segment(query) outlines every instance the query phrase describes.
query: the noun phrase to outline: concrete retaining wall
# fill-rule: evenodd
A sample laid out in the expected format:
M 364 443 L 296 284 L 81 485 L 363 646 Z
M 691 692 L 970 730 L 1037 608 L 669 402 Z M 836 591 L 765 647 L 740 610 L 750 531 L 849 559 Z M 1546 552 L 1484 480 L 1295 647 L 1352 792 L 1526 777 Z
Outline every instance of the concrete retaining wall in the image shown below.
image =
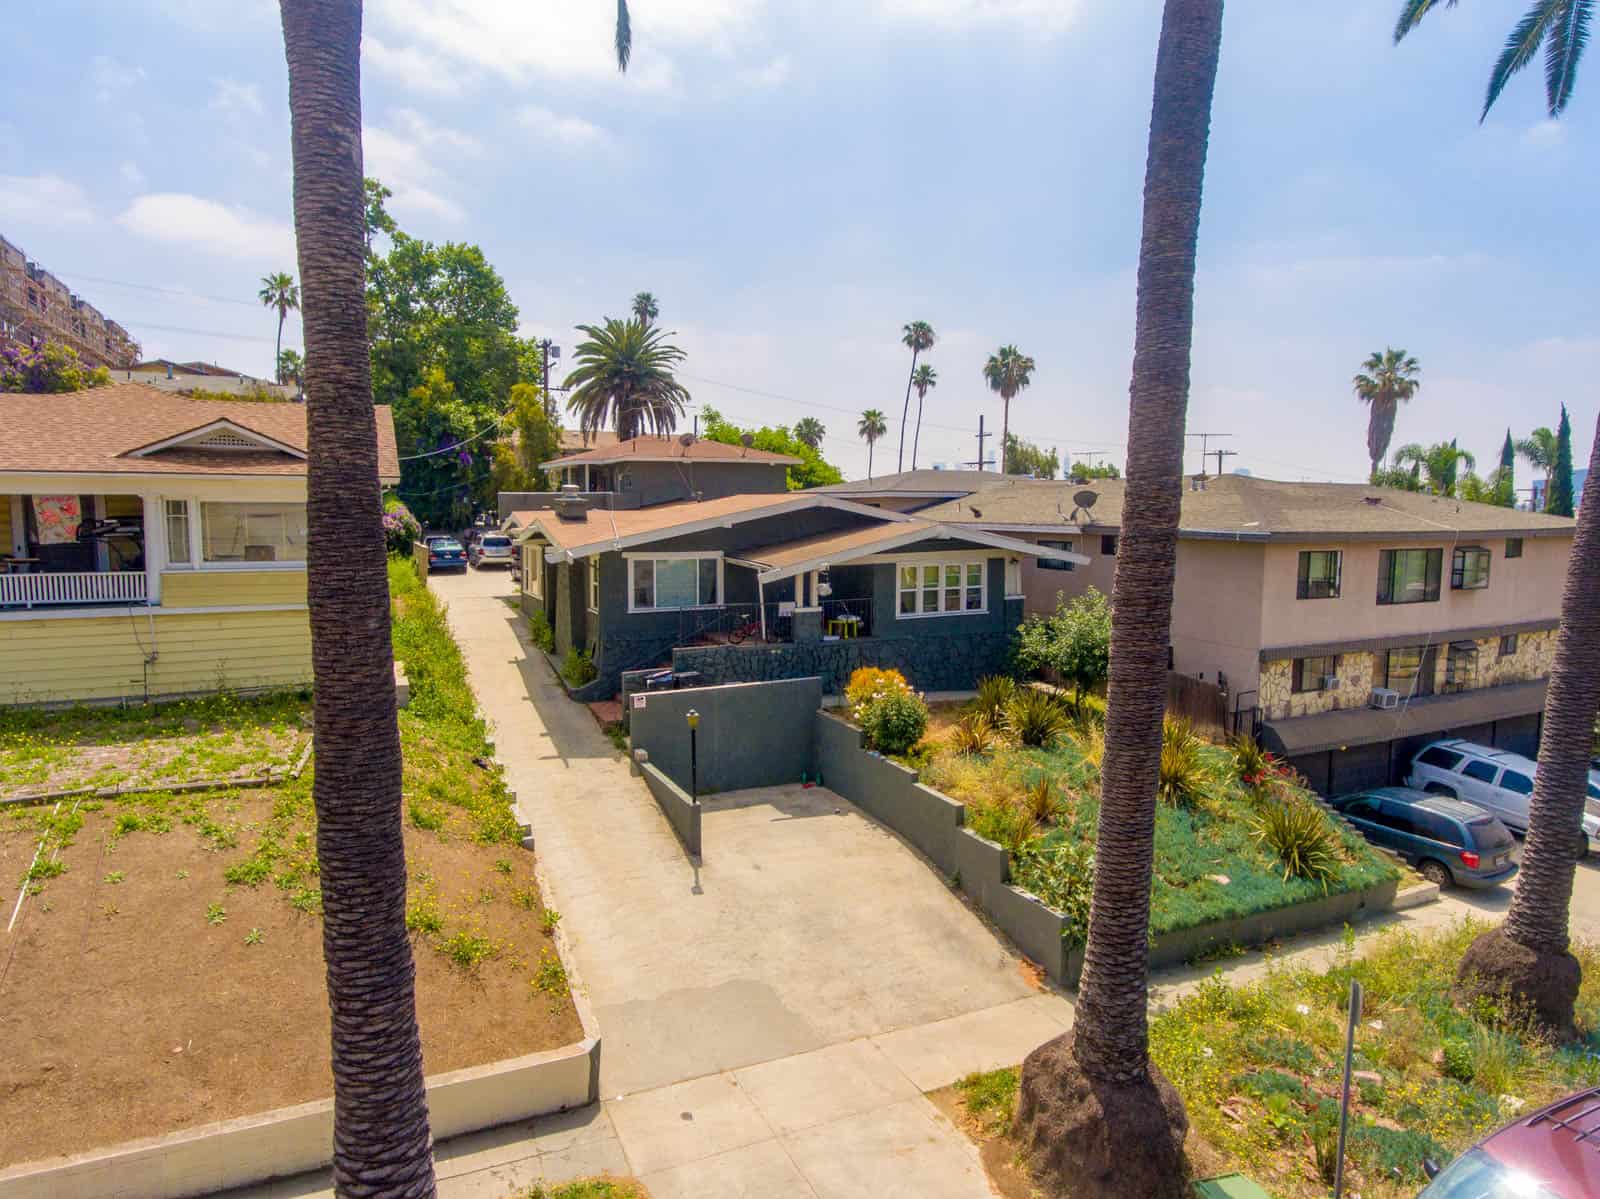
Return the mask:
M 814 677 L 766 683 L 751 683 L 632 694 L 628 709 L 632 746 L 647 751 L 650 763 L 685 790 L 691 789 L 690 738 L 685 715 L 691 709 L 698 712 L 698 790 L 702 794 L 797 782 L 814 771 L 814 716 L 821 703 L 821 681 Z
M 689 854 L 698 858 L 702 851 L 701 827 L 702 823 L 702 807 L 651 762 L 646 759 L 636 759 L 645 783 Z

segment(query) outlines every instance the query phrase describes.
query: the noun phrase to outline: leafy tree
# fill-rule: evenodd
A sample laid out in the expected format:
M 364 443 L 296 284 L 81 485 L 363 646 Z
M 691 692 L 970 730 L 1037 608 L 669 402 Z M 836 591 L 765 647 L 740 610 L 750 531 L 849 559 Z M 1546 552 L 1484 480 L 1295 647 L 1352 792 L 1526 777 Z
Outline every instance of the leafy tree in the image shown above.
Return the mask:
M 937 371 L 930 365 L 925 363 L 915 368 L 912 375 L 912 385 L 917 392 L 919 405 L 913 443 L 912 470 L 917 469 L 918 455 L 920 439 L 920 430 L 926 393 L 937 385 Z
M 1533 430 L 1529 437 L 1516 442 L 1516 452 L 1529 461 L 1531 466 L 1544 472 L 1545 484 L 1543 492 L 1546 509 L 1550 498 L 1552 474 L 1556 456 L 1556 434 L 1547 427 L 1540 427 Z
M 1552 119 L 1561 116 L 1571 97 L 1594 10 L 1594 0 L 1535 0 L 1514 28 L 1492 70 L 1479 123 L 1485 119 L 1511 77 L 1531 62 L 1543 44 L 1545 48 L 1546 111 Z M 1393 35 L 1396 43 L 1402 40 L 1440 0 L 1405 0 Z M 1457 0 L 1446 0 L 1452 6 Z
M 90 367 L 84 364 L 72 348 L 63 344 L 32 338 L 27 347 L 7 346 L 0 348 L 0 392 L 41 394 L 73 392 L 107 384 L 111 381 L 106 367 Z
M 867 442 L 869 451 L 868 474 L 869 481 L 873 476 L 872 467 L 875 444 L 887 431 L 886 418 L 880 409 L 872 408 L 863 412 L 857 426 L 858 435 Z
M 410 459 L 403 462 L 400 491 L 419 518 L 430 527 L 460 526 L 470 521 L 475 499 L 486 504 L 492 499 L 490 477 L 493 443 L 483 438 L 482 412 L 461 400 L 454 385 L 441 367 L 433 366 L 394 411 L 397 442 L 409 448 Z
M 1048 616 L 1036 615 L 1028 618 L 1019 631 L 1017 655 L 1020 663 L 1030 671 L 1049 667 L 1074 686 L 1074 706 L 1081 711 L 1082 695 L 1104 682 L 1108 676 L 1112 617 L 1111 603 L 1103 593 L 1090 586 L 1085 593 L 1069 601 L 1059 595 L 1055 612 Z
M 1160 760 L 1192 341 L 1195 268 L 1205 160 L 1222 32 L 1223 0 L 1166 0 L 1156 66 L 1144 194 L 1144 217 L 1136 290 L 1136 326 L 1124 500 L 1114 594 L 1106 731 L 1093 893 L 1074 1028 L 1028 1054 L 1023 1069 L 1014 1125 L 1046 1188 L 1088 1199 L 1181 1199 L 1190 1192 L 1182 1149 L 1188 1124 L 1180 1096 L 1150 1061 L 1148 1049 L 1148 943 L 1156 797 Z
M 380 234 L 393 238 L 398 231 L 398 224 L 386 209 L 385 202 L 393 196 L 393 192 L 376 179 L 364 178 L 363 183 L 365 240 L 369 259 L 372 255 L 372 242 L 375 235 Z
M 919 354 L 932 348 L 936 341 L 936 333 L 927 321 L 916 320 L 903 326 L 902 343 L 912 350 L 912 361 L 902 416 L 897 463 L 897 471 L 904 471 L 904 434 L 909 412 L 909 401 L 917 370 L 917 361 Z
M 741 445 L 745 436 L 750 435 L 752 448 L 799 458 L 801 463 L 787 468 L 787 485 L 790 490 L 800 490 L 843 482 L 843 475 L 837 468 L 823 459 L 818 449 L 801 440 L 788 428 L 781 426 L 765 426 L 753 429 L 740 427 L 726 420 L 717 409 L 708 406 L 702 410 L 701 432 L 705 439 L 731 445 Z
M 1573 466 L 1570 423 L 1567 411 L 1563 402 L 1556 437 L 1556 452 L 1548 489 L 1546 511 L 1551 514 L 1570 518 L 1574 515 Z
M 1114 463 L 1108 462 L 1100 463 L 1072 462 L 1067 474 L 1068 478 L 1075 480 L 1106 479 L 1121 479 L 1121 471 Z
M 825 435 L 825 427 L 817 418 L 805 417 L 798 421 L 793 427 L 793 433 L 796 438 L 813 449 L 820 450 L 821 443 Z
M 1456 481 L 1454 494 L 1458 498 L 1465 501 L 1503 506 L 1500 502 L 1509 485 L 1506 480 L 1502 468 L 1498 467 L 1486 476 L 1480 476 L 1470 471 L 1460 475 Z
M 622 441 L 647 433 L 671 434 L 691 396 L 672 373 L 686 355 L 680 348 L 665 340 L 666 334 L 639 321 L 607 318 L 604 326 L 582 325 L 577 328 L 587 336 L 575 352 L 576 367 L 568 376 L 567 411 L 576 415 L 586 437 L 610 425 Z
M 308 594 L 314 705 L 316 849 L 323 910 L 322 935 L 330 1012 L 333 1103 L 333 1180 L 339 1195 L 403 1195 L 426 1199 L 435 1193 L 431 1139 L 415 1001 L 413 957 L 405 918 L 407 869 L 402 831 L 401 754 L 392 670 L 393 656 L 372 380 L 362 280 L 366 256 L 363 220 L 365 194 L 361 175 L 360 0 L 280 0 L 288 73 L 295 227 L 303 294 L 308 403 Z
M 1001 396 L 1003 403 L 1002 446 L 1010 445 L 1009 422 L 1009 407 L 1011 400 L 1031 383 L 1031 376 L 1035 368 L 1034 360 L 1020 353 L 1014 345 L 1004 345 L 988 359 L 984 368 L 984 377 L 990 389 Z
M 652 292 L 644 291 L 636 294 L 632 301 L 631 307 L 635 320 L 646 326 L 652 325 L 659 316 L 659 305 Z
M 1439 496 L 1455 496 L 1460 465 L 1465 464 L 1469 471 L 1475 467 L 1475 458 L 1471 453 L 1457 447 L 1456 440 L 1424 447 L 1417 443 L 1409 443 L 1395 452 L 1396 464 L 1409 464 L 1426 478 L 1428 491 Z
M 277 358 L 277 378 L 280 383 L 287 383 L 292 382 L 299 386 L 303 378 L 304 370 L 304 362 L 300 353 L 292 349 L 279 351 Z
M 1362 372 L 1355 375 L 1352 382 L 1357 398 L 1369 405 L 1369 420 L 1367 442 L 1372 473 L 1376 475 L 1388 450 L 1392 436 L 1399 404 L 1412 398 L 1420 386 L 1420 363 L 1403 350 L 1389 347 L 1382 352 L 1373 352 L 1363 364 Z
M 1514 443 L 1508 427 L 1502 447 L 1494 497 L 1491 502 L 1500 507 L 1515 508 L 1515 464 L 1516 452 Z
M 1397 461 L 1389 466 L 1381 467 L 1371 475 L 1371 483 L 1376 486 L 1414 492 L 1419 492 L 1425 490 L 1421 475 L 1421 462 L 1415 462 L 1409 467 L 1401 466 Z
M 560 447 L 560 430 L 551 420 L 541 390 L 533 384 L 519 382 L 512 387 L 502 437 L 493 444 L 489 491 L 493 495 L 506 491 L 545 491 L 551 489 L 550 480 L 540 465 L 557 457 Z
M 276 366 L 281 350 L 282 330 L 288 312 L 300 308 L 299 289 L 290 273 L 278 272 L 262 277 L 258 298 L 263 306 L 277 311 L 278 319 L 274 362 Z M 281 370 L 276 381 L 280 383 L 284 382 Z
M 1059 471 L 1060 464 L 1057 452 L 1053 449 L 1048 453 L 1032 443 L 1008 434 L 1005 446 L 1005 458 L 1004 473 L 1032 476 L 1039 479 L 1054 479 Z

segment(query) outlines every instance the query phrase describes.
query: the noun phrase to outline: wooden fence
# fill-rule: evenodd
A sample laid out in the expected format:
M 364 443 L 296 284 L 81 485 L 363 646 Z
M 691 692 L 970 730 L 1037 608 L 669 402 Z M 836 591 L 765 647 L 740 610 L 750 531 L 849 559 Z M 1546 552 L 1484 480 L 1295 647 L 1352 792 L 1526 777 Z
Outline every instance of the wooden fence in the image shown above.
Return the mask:
M 1229 735 L 1227 705 L 1227 693 L 1215 685 L 1193 677 L 1169 671 L 1167 675 L 1166 711 L 1168 715 L 1188 720 L 1197 734 L 1215 741 L 1225 741 Z

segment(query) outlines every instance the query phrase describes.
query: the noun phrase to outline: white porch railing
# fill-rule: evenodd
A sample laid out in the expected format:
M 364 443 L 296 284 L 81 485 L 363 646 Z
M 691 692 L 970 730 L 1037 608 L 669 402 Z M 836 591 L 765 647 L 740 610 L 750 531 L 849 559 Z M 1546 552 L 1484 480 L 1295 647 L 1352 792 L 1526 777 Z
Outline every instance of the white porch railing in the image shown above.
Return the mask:
M 147 579 L 144 572 L 62 572 L 58 573 L 0 574 L 0 608 L 105 603 L 141 604 L 147 601 Z

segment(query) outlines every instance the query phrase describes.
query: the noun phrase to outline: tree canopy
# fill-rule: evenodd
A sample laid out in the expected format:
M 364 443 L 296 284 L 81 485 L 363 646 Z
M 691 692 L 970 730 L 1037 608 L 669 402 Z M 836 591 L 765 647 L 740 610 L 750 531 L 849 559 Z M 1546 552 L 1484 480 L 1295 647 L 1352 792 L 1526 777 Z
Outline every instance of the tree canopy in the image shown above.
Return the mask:
M 1030 442 L 1020 439 L 1014 434 L 1007 434 L 1004 473 L 1027 475 L 1040 479 L 1055 479 L 1061 466 L 1056 450 L 1047 452 Z
M 1030 670 L 1053 669 L 1065 680 L 1074 684 L 1074 704 L 1080 704 L 1083 693 L 1100 685 L 1108 676 L 1111 629 L 1111 605 L 1106 596 L 1091 586 L 1087 591 L 1069 602 L 1058 596 L 1056 611 L 1048 616 L 1035 615 L 1028 618 L 1019 630 L 1017 648 L 1018 663 Z
M 551 419 L 540 388 L 530 383 L 517 383 L 512 386 L 502 437 L 492 447 L 491 486 L 496 494 L 503 491 L 545 491 L 551 489 L 549 478 L 540 465 L 559 456 L 560 430 Z
M 684 350 L 666 340 L 666 333 L 639 320 L 607 318 L 603 326 L 582 325 L 577 328 L 586 336 L 574 353 L 575 368 L 567 377 L 567 408 L 587 436 L 610 425 L 622 441 L 648 433 L 671 434 L 691 397 L 687 389 L 678 383 L 673 372 L 685 357 Z
M 0 350 L 0 392 L 21 393 L 67 393 L 110 383 L 109 373 L 105 367 L 90 367 L 83 363 L 75 351 L 69 346 L 34 338 L 27 347 L 7 346 Z
M 1071 463 L 1066 477 L 1070 479 L 1121 479 L 1121 470 L 1114 462 L 1092 463 L 1076 461 Z
M 741 445 L 745 434 L 750 434 L 753 448 L 800 458 L 802 463 L 787 468 L 787 485 L 790 490 L 799 490 L 844 482 L 840 470 L 823 459 L 819 450 L 800 439 L 787 426 L 766 426 L 750 429 L 740 427 L 727 420 L 717 409 L 707 406 L 703 409 L 700 432 L 704 439 L 730 445 Z
M 1574 516 L 1573 462 L 1571 425 L 1566 409 L 1563 403 L 1556 436 L 1556 450 L 1549 483 L 1546 511 L 1554 515 L 1569 517 Z

